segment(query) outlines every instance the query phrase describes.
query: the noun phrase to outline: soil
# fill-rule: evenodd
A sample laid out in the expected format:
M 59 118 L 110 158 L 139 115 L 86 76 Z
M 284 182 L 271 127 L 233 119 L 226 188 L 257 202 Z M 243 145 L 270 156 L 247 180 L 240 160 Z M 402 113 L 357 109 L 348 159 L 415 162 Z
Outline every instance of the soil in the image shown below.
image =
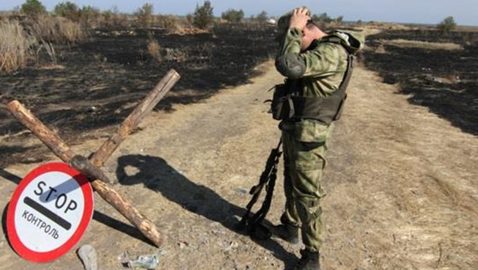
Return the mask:
M 171 113 L 174 104 L 190 104 L 212 96 L 221 89 L 240 85 L 261 74 L 255 67 L 270 58 L 275 51 L 274 32 L 272 27 L 222 25 L 214 28 L 213 32 L 188 35 L 169 34 L 160 29 L 125 31 L 97 31 L 84 43 L 68 46 L 58 46 L 57 51 L 58 64 L 52 64 L 46 55 L 40 54 L 38 65 L 32 66 L 13 74 L 0 74 L 0 100 L 18 99 L 23 103 L 43 121 L 55 127 L 63 138 L 74 144 L 82 142 L 85 138 L 106 136 L 101 132 L 111 133 L 111 128 L 120 123 L 130 113 L 137 101 L 146 95 L 170 69 L 174 69 L 183 77 L 155 109 Z M 28 159 L 32 162 L 43 159 L 43 151 L 29 143 L 23 126 L 11 118 L 4 105 L 0 102 L 0 167 Z M 160 58 L 154 58 L 147 51 L 149 41 L 157 41 L 160 47 Z
M 458 126 L 452 117 L 445 117 L 448 111 L 436 112 L 427 102 L 419 104 L 410 101 L 410 96 L 399 82 L 391 83 L 380 76 L 384 70 L 368 65 L 367 59 L 378 61 L 371 52 L 355 70 L 349 89 L 349 96 L 343 116 L 336 126 L 328 155 L 328 165 L 323 184 L 328 193 L 323 202 L 325 229 L 321 260 L 324 269 L 475 269 L 478 264 L 478 189 L 476 182 L 478 175 L 478 141 L 474 119 L 464 115 L 465 126 Z M 227 87 L 192 104 L 172 103 L 170 111 L 156 110 L 141 125 L 139 129 L 126 140 L 105 165 L 105 171 L 120 182 L 115 187 L 135 202 L 137 208 L 155 223 L 166 238 L 161 250 L 153 247 L 117 212 L 96 194 L 93 220 L 78 245 L 91 244 L 98 253 L 98 263 L 101 269 L 123 269 L 117 258 L 126 250 L 133 256 L 158 253 L 160 261 L 159 269 L 292 269 L 302 245 L 292 245 L 278 239 L 254 241 L 234 228 L 250 197 L 248 191 L 257 181 L 270 150 L 276 145 L 279 135 L 277 124 L 268 113 L 268 105 L 262 102 L 272 95 L 267 90 L 283 79 L 275 71 L 272 61 L 267 61 L 249 71 L 260 76 L 248 76 L 245 84 Z M 81 263 L 73 250 L 54 262 L 40 265 L 27 262 L 16 255 L 2 233 L 0 240 L 0 269 L 83 269 Z M 29 162 L 10 162 L 0 170 L 0 192 L 5 195 L 0 200 L 0 207 L 4 208 L 22 176 L 41 162 L 33 159 Z M 87 155 L 96 149 L 112 131 L 113 127 L 86 129 L 79 126 L 73 149 L 78 153 Z M 279 180 L 268 220 L 277 224 L 284 203 L 282 184 Z M 21 138 L 43 155 L 42 161 L 57 160 L 31 134 L 24 132 Z M 24 151 L 20 146 L 8 141 L 15 151 Z
M 478 58 L 477 54 L 478 48 L 478 32 L 453 32 L 446 34 L 434 31 L 388 31 L 368 36 L 369 50 L 365 50 L 364 56 L 367 67 L 378 72 L 384 78 L 384 82 L 392 84 L 399 83 L 401 88 L 401 93 L 408 94 L 410 103 L 428 107 L 431 111 L 448 120 L 455 126 L 471 134 L 478 135 Z M 380 47 L 381 53 L 376 52 Z

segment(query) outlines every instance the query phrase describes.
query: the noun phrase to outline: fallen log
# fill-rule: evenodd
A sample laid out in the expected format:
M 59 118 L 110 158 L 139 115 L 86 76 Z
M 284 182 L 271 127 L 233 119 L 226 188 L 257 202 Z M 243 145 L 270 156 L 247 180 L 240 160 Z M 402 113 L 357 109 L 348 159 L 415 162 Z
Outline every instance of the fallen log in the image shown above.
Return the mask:
M 123 122 L 115 134 L 110 137 L 93 155 L 90 160 L 96 167 L 102 167 L 104 163 L 116 149 L 119 145 L 138 125 L 143 118 L 150 113 L 157 104 L 174 85 L 179 80 L 180 76 L 174 69 L 170 70 L 156 86 L 130 114 Z
M 162 242 L 161 235 L 154 224 L 137 210 L 132 203 L 110 185 L 102 180 L 96 179 L 92 179 L 91 184 L 97 193 L 117 210 L 128 220 L 140 230 L 142 234 L 154 243 L 158 248 Z M 70 163 L 75 154 L 67 144 L 55 133 L 47 127 L 17 100 L 15 100 L 8 103 L 7 107 L 14 117 L 23 124 L 30 130 L 50 149 L 61 159 L 66 163 Z

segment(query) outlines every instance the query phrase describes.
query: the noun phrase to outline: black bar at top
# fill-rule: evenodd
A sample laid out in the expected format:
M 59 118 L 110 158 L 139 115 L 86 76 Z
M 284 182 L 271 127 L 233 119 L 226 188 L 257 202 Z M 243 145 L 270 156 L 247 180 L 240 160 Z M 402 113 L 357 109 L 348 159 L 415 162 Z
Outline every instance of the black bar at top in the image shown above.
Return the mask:
M 71 223 L 70 223 L 61 217 L 54 213 L 37 202 L 28 197 L 24 197 L 24 203 L 32 208 L 36 210 L 54 222 L 68 231 L 71 227 Z

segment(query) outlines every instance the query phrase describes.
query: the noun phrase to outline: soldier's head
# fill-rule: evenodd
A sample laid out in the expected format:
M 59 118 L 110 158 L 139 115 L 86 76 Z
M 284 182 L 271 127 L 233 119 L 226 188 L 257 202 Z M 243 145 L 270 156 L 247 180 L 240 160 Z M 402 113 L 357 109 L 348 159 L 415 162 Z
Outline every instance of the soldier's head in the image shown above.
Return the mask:
M 302 31 L 303 36 L 302 39 L 302 44 L 301 49 L 304 51 L 311 45 L 314 40 L 319 39 L 326 35 L 321 29 L 324 29 L 318 23 L 311 19 L 310 18 L 306 25 Z M 291 11 L 280 18 L 278 22 L 278 34 L 276 38 L 277 41 L 282 41 L 289 27 L 290 21 L 293 11 Z M 308 15 L 310 16 L 310 11 Z
M 304 51 L 311 45 L 313 41 L 321 38 L 325 36 L 327 34 L 326 33 L 322 31 L 318 24 L 313 21 L 314 20 L 309 20 L 306 25 L 302 31 L 302 37 L 301 50 Z

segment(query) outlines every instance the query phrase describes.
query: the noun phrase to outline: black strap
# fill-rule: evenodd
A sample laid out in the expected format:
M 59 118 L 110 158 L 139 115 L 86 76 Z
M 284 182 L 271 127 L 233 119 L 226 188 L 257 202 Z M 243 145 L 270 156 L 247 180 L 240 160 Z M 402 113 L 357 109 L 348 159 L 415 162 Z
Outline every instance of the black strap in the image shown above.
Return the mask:
M 348 53 L 348 58 L 347 69 L 345 73 L 344 78 L 339 88 L 342 93 L 343 91 L 343 96 L 339 106 L 335 115 L 333 119 L 334 121 L 339 119 L 341 115 L 343 108 L 343 106 L 347 97 L 347 90 L 350 80 L 352 76 L 353 66 L 353 62 L 354 58 L 353 54 Z
M 261 237 L 255 231 L 259 229 L 263 231 L 265 230 L 262 223 L 270 208 L 272 200 L 274 188 L 277 176 L 277 169 L 281 154 L 280 148 L 282 143 L 282 138 L 281 138 L 276 148 L 272 150 L 267 160 L 265 168 L 260 177 L 258 184 L 252 187 L 249 193 L 253 196 L 246 207 L 246 211 L 239 224 L 240 228 L 245 228 L 252 237 L 257 236 L 257 238 L 267 238 L 270 237 L 270 233 L 266 231 L 266 236 L 262 235 Z M 265 187 L 266 193 L 262 206 L 260 208 L 255 214 L 251 215 L 252 208 L 259 198 L 259 197 Z
M 351 78 L 353 67 L 353 63 L 354 57 L 353 55 L 349 53 L 348 55 L 348 59 L 347 68 L 343 79 L 339 88 L 340 89 L 345 89 L 349 86 L 348 85 Z

